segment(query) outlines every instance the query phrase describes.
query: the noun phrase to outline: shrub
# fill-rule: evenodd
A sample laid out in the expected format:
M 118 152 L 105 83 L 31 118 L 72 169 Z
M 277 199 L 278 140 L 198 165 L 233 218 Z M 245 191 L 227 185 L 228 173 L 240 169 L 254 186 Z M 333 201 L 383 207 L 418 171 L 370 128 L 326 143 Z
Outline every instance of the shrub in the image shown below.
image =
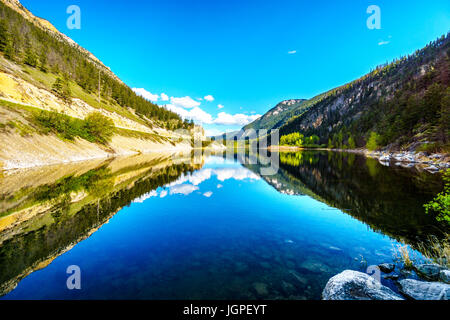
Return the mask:
M 445 221 L 450 224 L 450 169 L 447 169 L 443 177 L 445 185 L 444 187 L 444 191 L 440 193 L 430 202 L 424 205 L 426 213 L 435 212 L 437 215 L 436 219 L 439 221 Z
M 94 138 L 98 142 L 104 144 L 110 141 L 111 138 L 114 133 L 115 126 L 112 120 L 98 112 L 96 112 L 87 116 L 85 120 L 85 126 L 90 136 Z
M 69 117 L 70 116 L 56 112 L 42 111 L 35 115 L 35 120 L 41 127 L 43 132 L 46 133 L 52 132 L 64 139 L 69 140 L 74 140 L 76 136 L 91 142 L 97 142 L 103 144 L 105 144 L 110 141 L 115 129 L 113 121 L 99 113 L 98 112 L 88 115 L 85 120 L 78 119 Z

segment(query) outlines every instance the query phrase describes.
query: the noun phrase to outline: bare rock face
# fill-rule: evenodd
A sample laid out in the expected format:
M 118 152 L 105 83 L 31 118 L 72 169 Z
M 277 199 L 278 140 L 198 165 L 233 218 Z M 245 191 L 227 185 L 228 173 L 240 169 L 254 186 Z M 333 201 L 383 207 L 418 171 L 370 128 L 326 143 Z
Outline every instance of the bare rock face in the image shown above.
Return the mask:
M 448 284 L 436 282 L 427 282 L 419 281 L 411 279 L 407 279 L 399 281 L 399 289 L 401 293 L 410 298 L 416 300 L 446 300 L 450 298 L 450 285 Z
M 359 272 L 350 270 L 346 270 L 330 279 L 322 293 L 323 300 L 404 300 L 404 299 L 372 277 L 366 274 Z

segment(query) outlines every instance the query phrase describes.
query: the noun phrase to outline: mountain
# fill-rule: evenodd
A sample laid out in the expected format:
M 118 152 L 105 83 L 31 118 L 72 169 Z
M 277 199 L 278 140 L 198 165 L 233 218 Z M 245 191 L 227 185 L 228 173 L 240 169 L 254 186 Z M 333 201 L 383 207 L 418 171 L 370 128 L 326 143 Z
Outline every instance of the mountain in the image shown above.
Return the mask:
M 276 129 L 280 127 L 286 121 L 293 116 L 297 114 L 303 110 L 303 106 L 307 100 L 303 99 L 294 99 L 290 100 L 287 100 L 280 103 L 261 117 L 244 127 L 244 129 L 253 129 L 257 130 L 264 129 Z
M 146 153 L 156 149 L 191 149 L 190 137 L 201 129 L 184 120 L 177 114 L 155 104 L 137 95 L 94 55 L 57 30 L 49 21 L 36 17 L 17 0 L 0 0 L 0 170 L 82 160 L 128 154 Z M 185 134 L 175 133 L 176 129 L 187 129 Z
M 448 34 L 406 57 L 402 57 L 388 64 L 378 67 L 368 74 L 352 82 L 285 109 L 280 105 L 271 110 L 262 117 L 244 128 L 274 129 L 279 128 L 281 135 L 299 132 L 307 136 L 318 135 L 321 143 L 336 148 L 365 147 L 371 139 L 371 146 L 377 148 L 420 150 L 433 152 L 450 150 L 450 38 Z M 278 107 L 281 111 L 277 114 Z

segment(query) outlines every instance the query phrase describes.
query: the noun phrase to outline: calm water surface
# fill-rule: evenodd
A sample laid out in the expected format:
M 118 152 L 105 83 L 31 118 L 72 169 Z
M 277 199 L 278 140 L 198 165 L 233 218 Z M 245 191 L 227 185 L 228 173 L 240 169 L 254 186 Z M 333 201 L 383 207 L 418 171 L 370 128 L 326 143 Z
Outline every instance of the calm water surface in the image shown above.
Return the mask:
M 392 246 L 403 242 L 412 246 L 429 235 L 439 236 L 443 229 L 432 217 L 424 214 L 422 205 L 440 191 L 442 184 L 438 176 L 400 167 L 384 167 L 376 161 L 350 154 L 318 152 L 282 154 L 278 174 L 271 176 L 260 176 L 260 165 L 241 164 L 238 160 L 214 156 L 205 158 L 202 165 L 176 162 L 170 157 L 138 157 L 99 163 L 82 164 L 6 175 L 0 179 L 0 289 L 4 299 L 320 299 L 321 291 L 330 277 L 346 269 L 364 270 L 370 265 L 392 261 Z M 81 290 L 68 290 L 66 268 L 75 264 L 81 268 Z M 19 215 L 26 210 L 28 216 Z

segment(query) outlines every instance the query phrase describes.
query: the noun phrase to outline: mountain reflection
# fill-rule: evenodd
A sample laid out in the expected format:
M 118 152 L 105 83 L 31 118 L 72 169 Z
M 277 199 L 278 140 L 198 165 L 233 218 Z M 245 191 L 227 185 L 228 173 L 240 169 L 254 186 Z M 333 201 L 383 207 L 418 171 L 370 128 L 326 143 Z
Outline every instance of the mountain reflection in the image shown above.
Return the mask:
M 81 241 L 89 237 L 125 206 L 135 203 L 142 203 L 150 199 L 174 197 L 179 206 L 171 210 L 170 215 L 176 215 L 179 209 L 195 227 L 197 222 L 203 226 L 197 230 L 191 226 L 195 235 L 217 225 L 229 228 L 223 235 L 228 235 L 241 226 L 232 224 L 237 216 L 248 219 L 246 226 L 255 228 L 252 209 L 260 202 L 261 193 L 249 187 L 240 189 L 241 184 L 264 180 L 276 190 L 291 197 L 307 196 L 338 209 L 370 226 L 371 229 L 413 246 L 430 235 L 441 236 L 446 227 L 436 222 L 433 216 L 424 214 L 423 205 L 442 189 L 441 177 L 413 169 L 384 167 L 374 160 L 350 153 L 313 152 L 279 153 L 279 169 L 275 175 L 261 175 L 261 170 L 270 161 L 261 155 L 251 155 L 262 164 L 249 164 L 249 160 L 237 155 L 233 159 L 241 162 L 242 166 L 223 157 L 206 157 L 200 161 L 191 157 L 157 154 L 65 165 L 8 173 L 0 178 L 0 296 L 10 292 L 27 275 L 46 266 Z M 251 232 L 244 228 L 233 239 L 244 237 L 235 252 L 227 247 L 233 247 L 233 241 L 220 244 L 234 253 L 227 258 L 241 254 L 248 258 L 258 248 L 273 249 L 274 256 L 298 245 L 299 255 L 294 257 L 299 260 L 301 271 L 316 276 L 317 258 L 321 261 L 321 270 L 328 270 L 320 275 L 320 281 L 314 278 L 315 287 L 313 297 L 320 295 L 321 285 L 335 272 L 348 267 L 354 260 L 346 251 L 334 248 L 333 235 L 326 232 L 323 242 L 330 242 L 333 265 L 328 268 L 324 264 L 331 263 L 323 248 L 315 248 L 308 240 L 321 235 L 309 235 L 295 241 L 294 236 L 299 237 L 296 217 L 285 224 L 281 224 L 283 215 L 271 215 L 276 209 L 286 214 L 293 210 L 279 206 L 287 203 L 276 200 L 276 206 L 267 211 L 270 223 L 261 227 L 265 231 Z M 279 228 L 279 247 L 272 247 L 267 243 L 244 247 L 250 240 L 246 237 L 263 235 L 264 242 L 276 235 L 266 229 L 278 221 L 285 229 L 293 228 L 294 234 L 284 235 Z M 293 262 L 281 255 L 278 261 L 272 261 L 279 269 L 279 274 L 293 274 Z M 239 197 L 242 203 L 253 196 L 258 200 L 243 211 L 232 203 Z M 214 260 L 221 264 L 222 254 L 211 241 Z M 174 242 L 190 228 L 174 230 Z M 273 266 L 267 267 L 268 262 L 257 261 L 266 270 L 273 270 Z M 181 250 L 178 244 L 162 251 Z M 260 219 L 266 206 L 255 212 Z M 200 211 L 186 209 L 191 204 L 196 205 Z M 208 245 L 211 240 L 201 238 L 202 245 Z M 205 203 L 216 207 L 213 215 L 213 208 L 205 208 Z M 237 270 L 246 269 L 237 262 Z M 300 261 L 304 256 L 312 261 Z M 164 233 L 168 232 L 164 219 Z M 158 210 L 154 203 L 151 210 Z M 284 261 L 290 266 L 287 270 Z
M 280 192 L 291 195 L 307 195 L 338 209 L 367 224 L 375 231 L 386 234 L 395 239 L 409 244 L 414 247 L 420 241 L 426 241 L 429 235 L 442 236 L 447 227 L 439 224 L 432 215 L 425 215 L 423 205 L 431 200 L 433 196 L 442 190 L 442 181 L 439 175 L 435 175 L 412 168 L 392 167 L 384 167 L 376 160 L 352 153 L 347 153 L 312 151 L 291 153 L 280 153 L 280 168 L 275 176 L 260 176 Z M 259 165 L 249 165 L 244 162 L 245 166 L 257 174 L 261 171 Z
M 10 174 L 0 180 L 0 296 L 14 289 L 18 282 L 32 272 L 45 267 L 58 256 L 65 252 L 82 240 L 88 237 L 106 222 L 123 207 L 134 201 L 142 201 L 154 195 L 158 187 L 170 184 L 180 178 L 183 174 L 189 174 L 202 166 L 190 164 L 191 158 L 175 158 L 171 155 L 153 155 L 111 160 L 104 162 L 99 161 L 55 167 L 47 167 Z

